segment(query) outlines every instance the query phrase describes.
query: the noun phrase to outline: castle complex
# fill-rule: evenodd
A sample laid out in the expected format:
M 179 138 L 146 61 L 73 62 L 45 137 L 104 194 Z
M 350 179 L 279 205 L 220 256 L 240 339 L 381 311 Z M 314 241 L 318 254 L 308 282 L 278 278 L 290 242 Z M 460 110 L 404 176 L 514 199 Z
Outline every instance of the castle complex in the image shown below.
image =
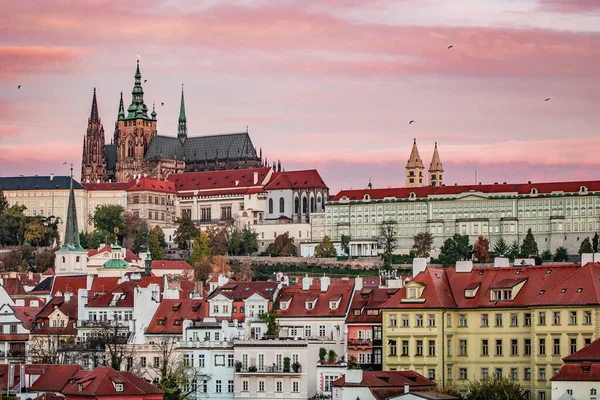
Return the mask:
M 247 131 L 245 132 L 192 137 L 188 137 L 188 133 L 183 88 L 181 95 L 180 111 L 177 130 L 177 137 L 158 135 L 157 126 L 157 113 L 154 105 L 150 113 L 143 96 L 142 77 L 138 60 L 131 103 L 125 111 L 122 92 L 113 137 L 110 144 L 106 144 L 103 126 L 99 114 L 95 88 L 93 96 L 91 111 L 83 146 L 82 163 L 82 182 L 107 181 L 128 182 L 138 174 L 147 174 L 162 180 L 174 173 L 214 170 L 255 168 L 262 166 L 262 154 L 258 154 Z

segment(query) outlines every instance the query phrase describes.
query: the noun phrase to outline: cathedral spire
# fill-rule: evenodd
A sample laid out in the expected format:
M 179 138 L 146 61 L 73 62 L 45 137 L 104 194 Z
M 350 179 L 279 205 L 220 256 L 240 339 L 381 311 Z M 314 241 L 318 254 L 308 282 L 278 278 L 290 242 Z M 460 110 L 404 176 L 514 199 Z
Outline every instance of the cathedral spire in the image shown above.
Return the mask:
M 419 187 L 424 186 L 424 166 L 420 156 L 418 150 L 415 137 L 413 144 L 410 156 L 405 167 L 405 183 L 406 187 Z
M 94 88 L 93 93 L 93 97 L 91 109 L 90 117 L 88 122 L 91 123 L 99 124 L 100 120 L 98 110 L 96 94 L 96 88 Z
M 185 113 L 184 92 L 183 87 L 183 83 L 182 85 L 181 98 L 180 107 L 180 111 L 178 123 L 178 133 L 177 135 L 179 139 L 182 143 L 186 140 L 187 136 L 187 122 Z
M 430 186 L 443 186 L 443 176 L 444 170 L 440 158 L 438 151 L 437 142 L 435 142 L 434 152 L 432 158 L 429 168 L 428 172 L 429 176 L 429 182 Z
M 120 95 L 120 100 L 118 114 L 118 118 L 119 120 L 124 118 L 125 117 L 123 99 L 123 92 L 121 92 Z
M 71 165 L 70 187 L 67 212 L 66 219 L 65 238 L 63 248 L 72 251 L 81 251 L 83 250 L 80 244 L 78 225 L 76 208 L 73 184 L 73 169 Z
M 138 118 L 145 119 L 149 119 L 148 114 L 148 109 L 144 102 L 143 97 L 144 93 L 142 85 L 142 76 L 140 70 L 139 61 L 139 57 L 138 55 L 137 63 L 136 72 L 134 76 L 135 81 L 134 86 L 132 90 L 132 102 L 126 111 L 128 112 L 127 119 L 134 119 Z

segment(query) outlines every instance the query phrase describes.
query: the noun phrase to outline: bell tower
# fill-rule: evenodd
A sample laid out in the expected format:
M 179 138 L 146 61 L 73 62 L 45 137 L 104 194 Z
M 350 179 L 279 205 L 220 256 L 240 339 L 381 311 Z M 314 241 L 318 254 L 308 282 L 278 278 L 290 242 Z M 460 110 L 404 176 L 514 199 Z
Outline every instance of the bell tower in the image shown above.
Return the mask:
M 120 109 L 117 122 L 117 130 L 116 139 L 117 147 L 116 180 L 119 182 L 128 182 L 137 174 L 142 173 L 144 157 L 151 140 L 157 133 L 157 123 L 155 110 L 148 116 L 148 108 L 144 102 L 143 95 L 144 95 L 138 57 L 136 72 L 134 76 L 134 86 L 132 90 L 132 101 L 125 114 L 124 110 Z
M 424 166 L 419 154 L 418 149 L 416 143 L 416 139 L 414 139 L 413 145 L 410 156 L 407 162 L 405 169 L 405 187 L 421 187 L 425 185 Z
M 433 156 L 429 168 L 428 172 L 429 184 L 431 186 L 443 186 L 443 177 L 444 171 L 439 155 L 437 145 L 437 141 L 435 144 Z

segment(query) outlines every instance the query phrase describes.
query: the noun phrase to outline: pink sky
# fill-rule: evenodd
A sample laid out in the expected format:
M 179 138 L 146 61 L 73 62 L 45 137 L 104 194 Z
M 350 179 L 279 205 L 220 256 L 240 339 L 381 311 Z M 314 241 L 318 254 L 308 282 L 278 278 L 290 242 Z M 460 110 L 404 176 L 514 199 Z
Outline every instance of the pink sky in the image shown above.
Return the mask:
M 436 140 L 446 172 L 446 184 L 482 182 L 600 179 L 600 159 L 594 151 L 600 147 L 600 2 L 596 0 L 370 0 L 256 0 L 187 2 L 182 0 L 117 2 L 106 0 L 73 3 L 69 1 L 6 1 L 0 16 L 0 175 L 67 173 L 64 161 L 79 166 L 93 88 L 97 88 L 100 113 L 108 141 L 112 135 L 121 90 L 127 105 L 130 101 L 136 55 L 140 53 L 146 105 L 166 103 L 157 107 L 159 134 L 176 135 L 180 84 L 184 82 L 189 136 L 242 131 L 248 126 L 254 142 L 270 160 L 281 159 L 286 169 L 318 168 L 334 193 L 341 188 L 363 188 L 371 177 L 376 187 L 403 186 L 404 167 L 414 137 L 427 166 Z

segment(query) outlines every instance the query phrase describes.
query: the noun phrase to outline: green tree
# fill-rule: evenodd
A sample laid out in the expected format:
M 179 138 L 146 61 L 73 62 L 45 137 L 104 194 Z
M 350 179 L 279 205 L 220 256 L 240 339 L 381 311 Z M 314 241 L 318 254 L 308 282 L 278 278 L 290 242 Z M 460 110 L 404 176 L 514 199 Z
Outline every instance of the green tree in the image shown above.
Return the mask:
M 13 246 L 22 244 L 24 239 L 25 219 L 24 211 L 26 207 L 22 205 L 14 205 L 5 209 L 0 215 L 0 245 L 4 245 Z
M 257 252 L 259 247 L 258 244 L 258 233 L 246 226 L 242 230 L 242 246 L 243 254 L 250 255 Z
M 505 377 L 499 379 L 495 378 L 478 380 L 469 382 L 467 386 L 467 400 L 517 400 L 525 398 L 525 389 L 516 381 L 511 380 Z
M 350 257 L 350 245 L 351 237 L 348 235 L 342 234 L 340 238 L 341 242 L 341 248 L 344 253 L 347 257 Z
M 100 205 L 95 208 L 94 215 L 90 217 L 96 229 L 114 234 L 116 228 L 118 228 L 118 235 L 122 236 L 127 235 L 127 226 L 125 218 L 125 211 L 123 207 L 119 205 Z
M 565 247 L 561 246 L 556 249 L 554 257 L 554 261 L 559 262 L 569 261 L 568 251 Z
M 581 243 L 579 251 L 579 254 L 587 253 L 591 253 L 593 252 L 591 243 L 589 237 L 586 237 Z
M 278 330 L 277 319 L 275 310 L 271 308 L 271 310 L 265 313 L 259 314 L 259 319 L 267 325 L 267 329 L 266 336 L 273 337 L 277 337 L 279 333 Z
M 393 252 L 397 249 L 398 245 L 398 241 L 396 236 L 396 232 L 397 224 L 395 221 L 383 221 L 379 227 L 379 234 L 375 237 L 379 249 L 383 249 L 382 254 L 384 261 L 384 269 L 391 269 L 392 259 L 391 259 Z
M 273 257 L 298 256 L 297 249 L 292 238 L 289 238 L 289 234 L 285 233 L 277 236 L 274 242 L 269 245 L 266 251 L 267 254 Z
M 439 260 L 443 265 L 445 267 L 455 265 L 457 261 L 466 260 L 470 260 L 473 252 L 472 245 L 469 244 L 469 235 L 462 235 L 457 233 L 451 238 L 446 239 L 440 250 Z
M 243 252 L 243 241 L 242 232 L 238 229 L 233 229 L 228 238 L 228 250 L 229 254 L 236 255 L 241 255 Z
M 511 261 L 513 261 L 520 256 L 521 248 L 521 247 L 516 239 L 511 245 L 509 248 L 508 256 Z
M 415 257 L 429 257 L 431 250 L 433 242 L 433 235 L 429 232 L 420 232 L 413 237 L 413 243 L 412 250 Z
M 194 246 L 192 251 L 191 260 L 192 264 L 208 259 L 212 255 L 211 250 L 208 234 L 204 231 L 200 231 L 198 237 L 194 239 Z
M 493 251 L 496 256 L 501 257 L 507 257 L 509 253 L 510 249 L 510 248 L 504 239 L 501 237 L 495 244 L 493 248 Z
M 46 250 L 35 255 L 35 261 L 36 271 L 41 273 L 45 272 L 49 268 L 54 267 L 55 257 L 55 251 L 50 250 Z
M 553 257 L 553 255 L 551 251 L 549 250 L 544 250 L 541 255 L 542 260 L 545 261 L 551 261 Z
M 191 242 L 195 240 L 199 236 L 199 232 L 192 221 L 188 213 L 184 213 L 182 217 L 178 221 L 178 226 L 174 234 L 174 242 L 180 250 L 187 250 Z
M 329 237 L 329 236 L 325 235 L 321 243 L 316 246 L 314 255 L 319 258 L 332 257 L 337 257 L 337 252 L 334 246 Z
M 473 249 L 473 254 L 477 261 L 482 262 L 488 262 L 490 257 L 489 256 L 489 239 L 485 238 L 484 236 L 480 235 L 474 244 Z
M 29 220 L 25 227 L 25 240 L 35 247 L 48 245 L 49 233 L 50 233 L 48 227 L 44 225 L 44 221 L 40 218 L 34 218 Z
M 100 230 L 95 230 L 87 233 L 81 232 L 80 235 L 80 242 L 81 246 L 85 249 L 96 249 L 102 244 L 110 245 L 111 244 L 115 244 L 115 234 Z
M 529 228 L 521 246 L 521 250 L 520 255 L 525 258 L 537 256 L 539 252 L 537 243 L 532 233 L 531 228 Z
M 599 251 L 599 240 L 600 240 L 598 232 L 596 232 L 592 240 L 592 249 L 594 253 L 598 253 Z
M 148 237 L 148 246 L 151 256 L 153 260 L 164 260 L 164 250 L 167 246 L 164 234 L 161 228 L 157 225 L 149 232 Z
M 2 215 L 8 208 L 8 202 L 2 190 L 0 190 L 0 215 Z

